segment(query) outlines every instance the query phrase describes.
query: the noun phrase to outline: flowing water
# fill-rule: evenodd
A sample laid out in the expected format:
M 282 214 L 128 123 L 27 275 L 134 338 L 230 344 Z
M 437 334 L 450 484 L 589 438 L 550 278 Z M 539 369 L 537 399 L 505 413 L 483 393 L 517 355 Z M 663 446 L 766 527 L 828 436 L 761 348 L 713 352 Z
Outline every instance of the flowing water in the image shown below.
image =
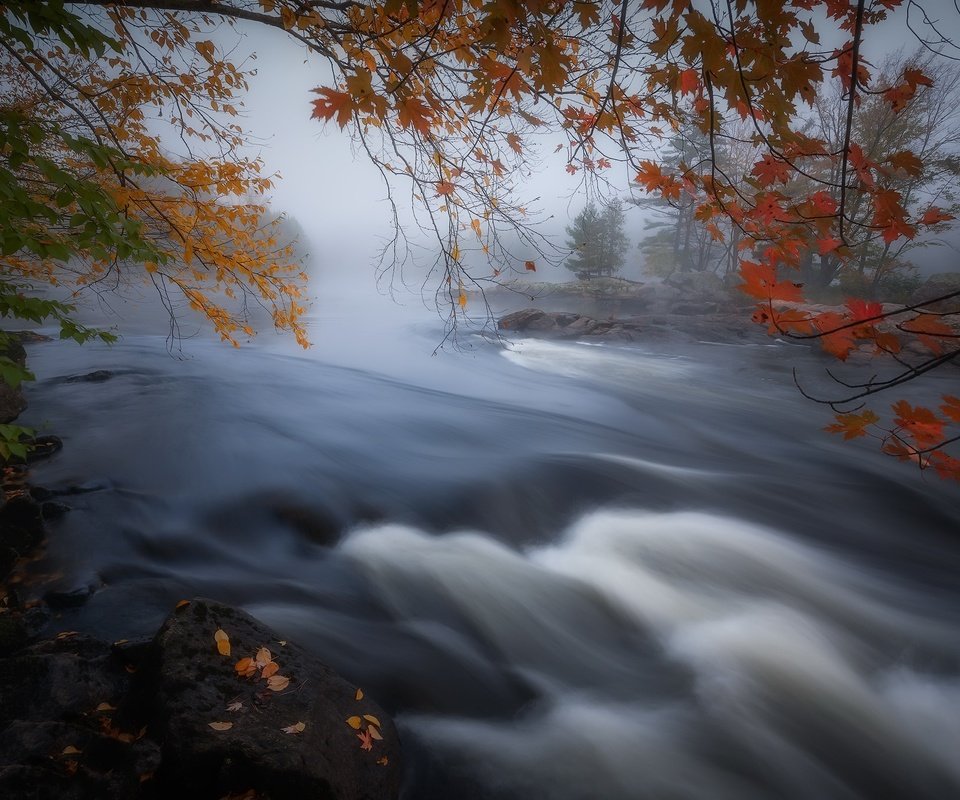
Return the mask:
M 37 378 L 26 422 L 62 435 L 65 450 L 34 469 L 35 484 L 87 490 L 65 498 L 74 510 L 54 525 L 46 559 L 35 566 L 36 590 L 94 584 L 97 594 L 55 624 L 114 638 L 150 633 L 180 598 L 202 595 L 242 606 L 358 683 L 396 716 L 410 766 L 404 796 L 409 800 L 575 800 L 809 798 L 954 798 L 960 792 L 960 491 L 876 453 L 871 443 L 846 444 L 821 432 L 828 413 L 798 396 L 789 368 L 816 382 L 823 364 L 803 347 L 690 345 L 659 351 L 521 339 L 508 347 L 474 338 L 464 352 L 431 353 L 442 335 L 435 321 L 390 315 L 369 323 L 344 310 L 314 320 L 315 349 L 302 354 L 267 337 L 238 351 L 200 339 L 184 342 L 185 358 L 172 358 L 162 337 L 134 333 L 112 348 L 45 342 L 29 348 Z M 116 374 L 103 383 L 73 383 L 63 378 L 107 367 Z

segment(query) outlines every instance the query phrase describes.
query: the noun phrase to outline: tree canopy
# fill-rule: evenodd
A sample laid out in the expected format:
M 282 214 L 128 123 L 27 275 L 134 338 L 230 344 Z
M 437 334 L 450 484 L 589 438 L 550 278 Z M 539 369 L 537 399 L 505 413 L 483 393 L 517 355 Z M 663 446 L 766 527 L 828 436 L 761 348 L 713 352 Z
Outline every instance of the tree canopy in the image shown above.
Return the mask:
M 315 89 L 312 117 L 348 130 L 385 179 L 395 205 L 405 190 L 419 224 L 438 242 L 437 293 L 455 325 L 465 312 L 466 290 L 495 284 L 512 264 L 500 238 L 507 232 L 536 245 L 539 238 L 521 194 L 542 134 L 553 132 L 570 174 L 601 183 L 626 169 L 637 187 L 689 211 L 716 242 L 731 242 L 745 293 L 757 300 L 756 321 L 783 335 L 816 340 L 841 360 L 856 349 L 873 348 L 885 364 L 882 376 L 838 386 L 836 428 L 849 438 L 874 435 L 888 452 L 949 477 L 960 478 L 960 460 L 949 454 L 960 418 L 960 400 L 950 394 L 921 406 L 898 400 L 884 417 L 861 403 L 947 364 L 958 355 L 955 291 L 920 306 L 892 309 L 853 298 L 839 311 L 804 306 L 804 266 L 812 256 L 832 270 L 865 252 L 872 259 L 954 218 L 944 198 L 907 189 L 909 178 L 929 175 L 935 160 L 907 134 L 895 152 L 870 146 L 876 125 L 855 123 L 869 111 L 891 118 L 932 98 L 938 71 L 927 63 L 905 62 L 879 71 L 862 56 L 872 30 L 902 5 L 901 0 L 635 0 L 377 0 L 135 0 L 7 4 L 0 20 L 0 45 L 8 78 L 17 77 L 2 104 L 4 224 L 5 296 L 37 281 L 89 283 L 116 278 L 134 264 L 166 295 L 177 294 L 207 314 L 221 335 L 233 340 L 246 322 L 216 295 L 245 294 L 271 305 L 276 323 L 302 337 L 299 269 L 261 223 L 263 208 L 242 198 L 261 194 L 270 183 L 259 162 L 244 155 L 242 129 L 232 120 L 245 72 L 228 62 L 211 33 L 221 22 L 275 26 L 328 61 L 333 78 Z M 656 156 L 665 137 L 694 128 L 704 138 L 707 152 L 666 164 Z M 146 107 L 161 112 L 185 146 L 174 157 L 143 120 Z M 398 224 L 384 255 L 391 263 L 404 260 L 407 231 Z M 922 46 L 936 52 L 951 45 L 924 16 Z M 461 256 L 469 246 L 488 256 L 483 270 L 469 269 Z M 745 168 L 725 167 L 717 152 L 737 146 Z M 814 124 L 824 102 L 829 126 Z

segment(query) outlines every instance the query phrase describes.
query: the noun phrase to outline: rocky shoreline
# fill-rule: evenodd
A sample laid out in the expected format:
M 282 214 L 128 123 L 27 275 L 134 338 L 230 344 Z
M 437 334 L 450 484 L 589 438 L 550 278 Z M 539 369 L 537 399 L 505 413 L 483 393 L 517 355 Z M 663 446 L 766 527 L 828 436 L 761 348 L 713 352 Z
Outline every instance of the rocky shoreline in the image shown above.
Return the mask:
M 153 639 L 107 644 L 69 630 L 30 644 L 26 623 L 10 613 L 1 616 L 6 650 L 0 658 L 0 796 L 60 800 L 102 800 L 106 798 L 233 798 L 237 800 L 309 798 L 328 800 L 387 800 L 398 797 L 403 772 L 399 736 L 391 720 L 371 698 L 316 659 L 240 610 L 204 599 L 179 602 Z

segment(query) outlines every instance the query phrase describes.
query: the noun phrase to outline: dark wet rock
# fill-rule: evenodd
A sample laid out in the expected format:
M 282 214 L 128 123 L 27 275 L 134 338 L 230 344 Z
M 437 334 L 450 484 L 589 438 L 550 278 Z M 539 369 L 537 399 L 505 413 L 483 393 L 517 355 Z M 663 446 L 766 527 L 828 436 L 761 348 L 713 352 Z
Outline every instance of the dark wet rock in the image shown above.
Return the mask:
M 345 524 L 344 520 L 339 519 L 333 514 L 320 509 L 310 508 L 292 503 L 277 503 L 272 507 L 273 514 L 278 520 L 292 528 L 305 538 L 313 543 L 328 546 L 333 546 L 338 542 Z
M 30 486 L 29 493 L 32 499 L 41 503 L 46 500 L 50 500 L 55 496 L 54 492 L 44 487 L 34 486 Z
M 20 387 L 14 388 L 5 382 L 0 380 L 0 424 L 13 422 L 28 405 Z M 0 349 L 0 357 L 8 358 L 20 367 L 24 367 L 26 362 L 26 353 L 21 343 L 7 334 L 4 344 Z
M 42 435 L 34 438 L 31 443 L 31 448 L 26 459 L 31 462 L 51 456 L 62 449 L 63 443 L 61 439 L 54 435 Z
M 63 379 L 64 383 L 99 382 L 104 382 L 114 377 L 114 373 L 108 370 L 97 370 L 92 372 L 80 375 L 69 376 Z
M 23 495 L 10 498 L 0 509 L 0 547 L 12 548 L 21 557 L 43 542 L 44 532 L 41 507 L 28 496 Z
M 0 658 L 8 656 L 23 648 L 29 640 L 29 632 L 20 615 L 8 612 L 0 615 Z
M 400 783 L 400 747 L 396 729 L 380 708 L 366 696 L 357 701 L 356 687 L 291 643 L 280 647 L 277 635 L 243 612 L 210 601 L 196 600 L 171 615 L 156 637 L 156 732 L 163 745 L 163 763 L 159 776 L 173 791 L 182 791 L 198 797 L 215 797 L 251 789 L 274 798 L 305 797 L 333 800 L 384 800 L 397 797 Z M 261 680 L 238 678 L 233 667 L 240 658 L 254 656 L 260 647 L 269 647 L 282 675 L 290 679 L 289 689 L 271 692 Z M 372 741 L 372 751 L 363 750 L 357 732 L 346 719 L 367 714 L 379 719 L 382 741 Z M 219 655 L 213 637 L 218 628 L 230 635 L 231 656 Z M 306 726 L 301 734 L 283 733 L 283 728 L 302 721 Z M 232 722 L 231 729 L 218 731 L 209 727 L 210 722 Z M 227 711 L 228 704 L 242 702 L 240 710 Z
M 0 544 L 0 581 L 3 581 L 10 573 L 13 569 L 16 562 L 19 557 L 19 553 L 11 547 Z
M 91 586 L 83 586 L 61 591 L 53 591 L 47 592 L 44 596 L 44 601 L 50 608 L 58 610 L 72 608 L 77 608 L 83 605 L 92 597 L 95 592 L 95 587 Z
M 528 308 L 504 316 L 498 322 L 498 327 L 503 330 L 522 332 L 530 330 L 547 330 L 556 327 L 556 323 L 551 315 L 540 309 Z
M 68 635 L 33 645 L 8 658 L 0 659 L 0 729 L 16 720 L 39 722 L 90 715 L 101 702 L 115 702 L 125 690 L 128 679 L 126 671 L 112 660 L 108 645 L 82 635 Z
M 48 501 L 41 504 L 41 513 L 44 520 L 46 521 L 60 518 L 73 509 L 69 505 L 55 501 Z
M 714 314 L 719 311 L 719 304 L 715 302 L 708 301 L 704 302 L 676 303 L 671 310 L 673 314 L 688 315 L 701 315 Z

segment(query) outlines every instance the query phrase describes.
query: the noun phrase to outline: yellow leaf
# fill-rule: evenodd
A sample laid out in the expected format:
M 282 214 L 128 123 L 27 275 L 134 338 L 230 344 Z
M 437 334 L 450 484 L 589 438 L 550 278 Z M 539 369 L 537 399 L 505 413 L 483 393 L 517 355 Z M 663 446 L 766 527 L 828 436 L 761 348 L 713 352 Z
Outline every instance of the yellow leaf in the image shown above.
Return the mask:
M 358 688 L 356 691 L 355 698 L 356 701 L 362 700 L 364 695 L 361 689 Z
M 231 647 L 229 638 L 225 631 L 218 628 L 214 636 L 217 646 L 218 652 L 224 656 L 229 656 L 231 652 Z
M 246 677 L 252 677 L 256 672 L 256 665 L 251 657 L 245 657 L 237 662 L 234 667 L 239 676 Z
M 115 707 L 108 703 L 105 702 L 98 705 L 95 710 L 99 712 L 110 712 L 116 710 Z
M 452 260 L 458 261 L 460 257 L 460 251 L 459 246 L 455 245 L 451 251 L 450 255 Z
M 369 715 L 363 715 L 363 719 L 372 724 L 378 727 L 381 727 L 381 723 L 375 716 Z
M 371 725 L 366 729 L 373 739 L 378 740 L 382 740 L 382 736 L 376 726 Z
M 262 646 L 257 652 L 255 659 L 256 665 L 259 667 L 263 667 L 272 661 L 272 656 L 269 650 Z
M 350 716 L 346 721 L 349 726 L 355 730 L 359 730 L 362 724 L 362 719 L 358 716 Z
M 79 754 L 83 752 L 74 746 L 70 745 L 63 749 L 61 753 L 63 755 L 72 755 Z
M 467 298 L 466 294 L 461 291 L 458 297 L 458 303 L 462 310 L 466 308 L 467 302 Z
M 216 731 L 225 731 L 230 729 L 234 726 L 232 722 L 212 722 L 208 723 L 209 727 Z
M 482 238 L 482 230 L 480 221 L 477 218 L 471 221 L 471 226 L 475 232 L 478 238 Z
M 191 601 L 187 600 L 181 600 L 176 604 L 175 609 L 175 610 L 179 610 L 189 605 Z
M 273 675 L 267 679 L 267 686 L 271 691 L 278 692 L 287 688 L 289 684 L 289 678 L 278 675 Z
M 291 734 L 298 734 L 302 733 L 305 729 L 305 723 L 301 721 L 292 725 L 285 727 L 281 729 L 284 733 Z

